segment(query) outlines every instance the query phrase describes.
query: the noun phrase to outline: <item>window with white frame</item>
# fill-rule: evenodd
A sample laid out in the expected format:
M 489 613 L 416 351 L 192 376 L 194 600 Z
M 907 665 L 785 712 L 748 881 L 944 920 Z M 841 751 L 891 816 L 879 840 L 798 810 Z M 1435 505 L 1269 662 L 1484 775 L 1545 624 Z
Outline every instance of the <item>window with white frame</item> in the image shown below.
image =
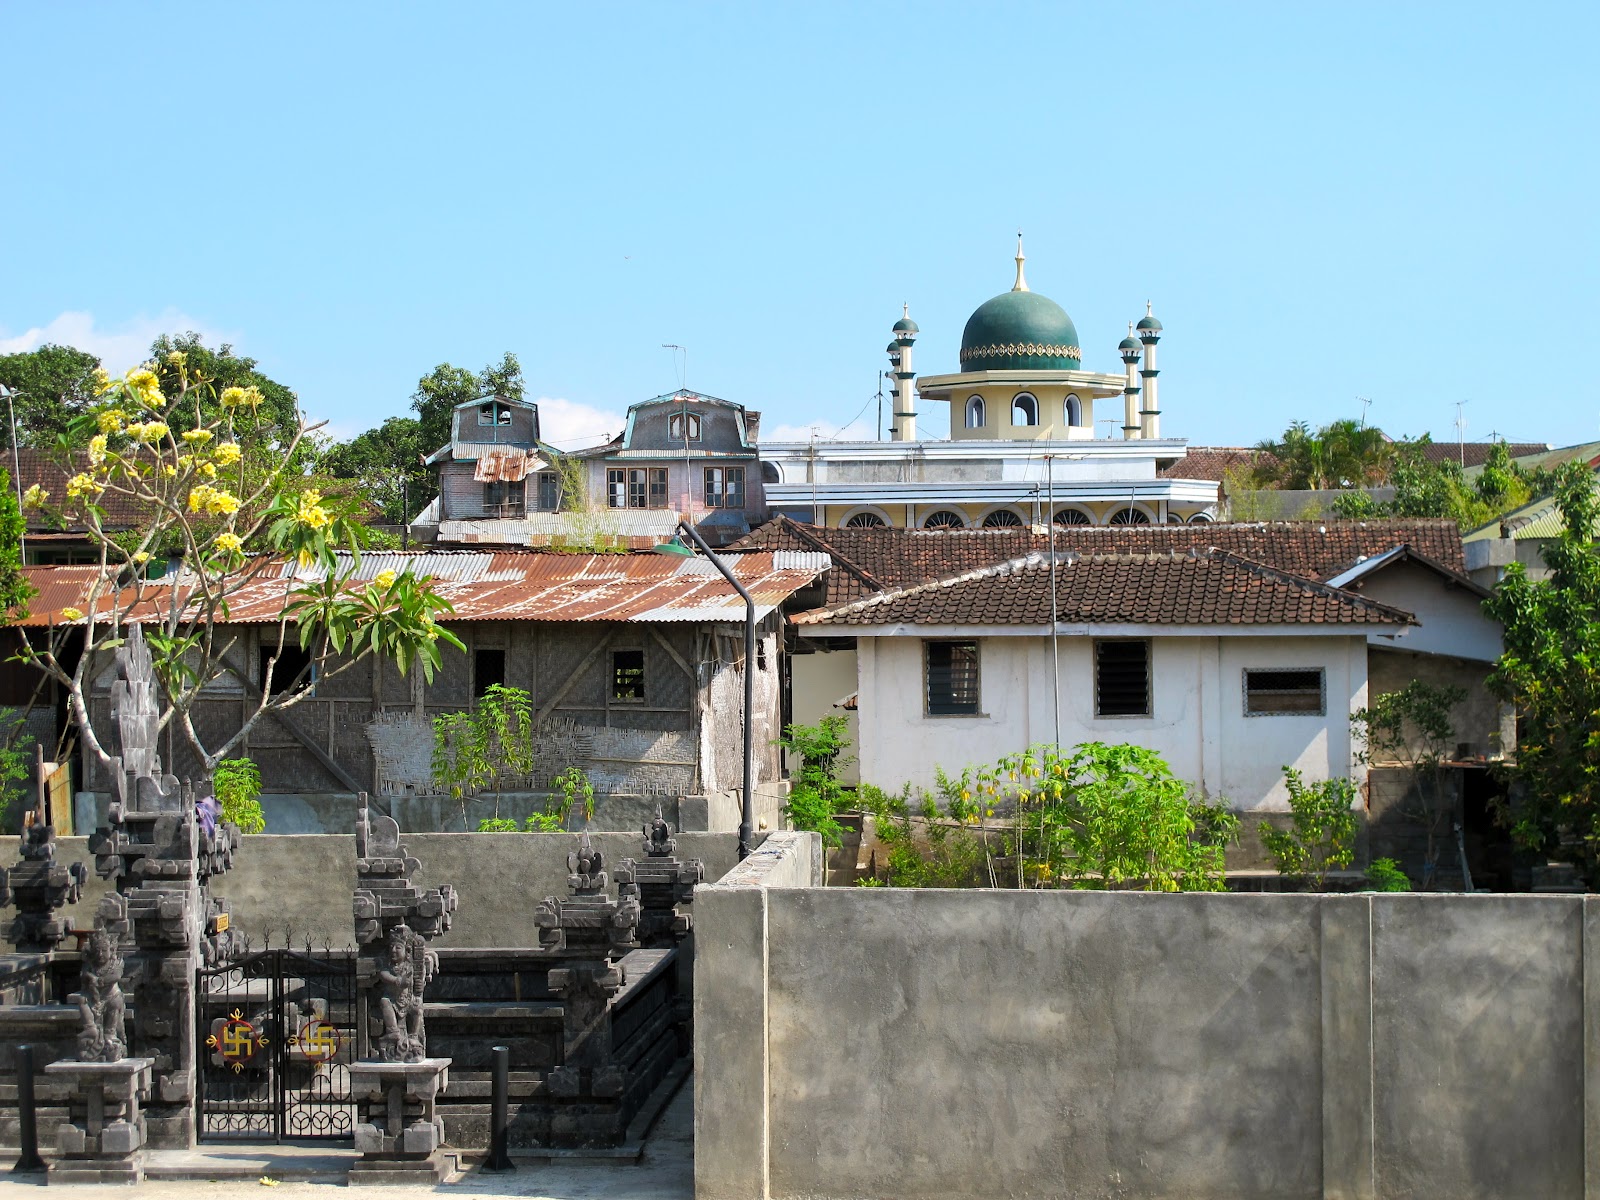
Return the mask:
M 1244 669 L 1244 711 L 1247 716 L 1292 714 L 1301 715 L 1324 715 L 1326 710 L 1324 669 L 1274 669 Z
M 646 468 L 618 469 L 607 469 L 607 503 L 609 508 L 654 509 L 665 508 L 667 504 L 667 468 Z
M 718 468 L 713 467 L 704 469 L 705 502 L 709 508 L 744 508 L 744 469 L 740 467 Z
M 671 415 L 669 421 L 669 435 L 672 439 L 694 441 L 699 440 L 701 436 L 701 419 L 698 414 L 679 412 Z
M 982 395 L 973 395 L 967 401 L 965 422 L 966 428 L 973 429 L 983 428 L 986 423 L 986 406 Z
M 511 421 L 511 410 L 509 406 L 498 402 L 492 402 L 481 405 L 478 410 L 477 424 L 482 427 L 509 425 Z
M 1079 397 L 1075 394 L 1070 394 L 1065 398 L 1064 407 L 1066 423 L 1070 426 L 1079 426 L 1083 425 L 1082 414 L 1082 406 Z
M 1038 401 L 1032 394 L 1024 392 L 1013 398 L 1012 417 L 1012 423 L 1013 427 L 1022 426 L 1037 426 L 1040 422 Z

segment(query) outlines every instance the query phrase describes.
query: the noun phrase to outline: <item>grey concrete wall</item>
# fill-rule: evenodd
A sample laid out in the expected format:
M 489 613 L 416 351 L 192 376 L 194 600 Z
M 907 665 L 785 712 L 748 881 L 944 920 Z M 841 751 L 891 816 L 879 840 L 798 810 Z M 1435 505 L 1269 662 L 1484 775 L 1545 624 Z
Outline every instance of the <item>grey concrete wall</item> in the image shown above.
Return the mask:
M 1600 896 L 1189 895 L 799 888 L 743 882 L 755 859 L 720 885 L 703 889 L 696 903 L 696 1175 L 699 1200 L 739 1197 L 1158 1197 L 1187 1199 L 1600 1197 L 1600 1115 Z
M 566 896 L 566 857 L 578 844 L 574 834 L 440 834 L 405 835 L 403 842 L 423 865 L 413 881 L 425 889 L 450 882 L 460 895 L 460 906 L 451 931 L 439 939 L 437 945 L 468 947 L 526 947 L 539 945 L 532 920 L 535 907 L 546 894 Z M 356 883 L 353 835 L 261 835 L 246 836 L 233 869 L 216 881 L 214 893 L 229 900 L 235 925 L 257 944 L 268 934 L 275 945 L 288 937 L 340 946 L 352 942 L 352 891 Z M 732 834 L 678 833 L 678 855 L 704 860 L 707 880 L 718 880 L 737 863 L 737 836 Z M 94 875 L 85 837 L 59 839 L 58 857 L 62 862 L 83 861 L 91 870 L 90 883 L 81 902 L 67 910 L 76 926 L 90 927 L 99 897 L 111 886 Z M 611 864 L 626 856 L 642 856 L 641 838 L 637 834 L 599 833 L 591 836 Z

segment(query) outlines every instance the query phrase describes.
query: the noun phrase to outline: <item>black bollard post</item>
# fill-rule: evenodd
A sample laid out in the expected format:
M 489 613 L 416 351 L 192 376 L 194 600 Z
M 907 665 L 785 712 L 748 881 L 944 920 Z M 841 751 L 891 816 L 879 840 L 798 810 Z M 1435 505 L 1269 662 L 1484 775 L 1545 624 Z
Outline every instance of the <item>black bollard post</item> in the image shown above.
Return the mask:
M 489 1156 L 484 1169 L 494 1172 L 511 1171 L 515 1169 L 508 1152 L 509 1130 L 509 1047 L 501 1045 L 492 1047 L 493 1060 L 492 1071 L 492 1102 Z
M 32 1045 L 19 1045 L 16 1050 L 16 1083 L 18 1096 L 20 1155 L 13 1169 L 14 1172 L 43 1171 L 46 1165 L 38 1150 L 36 1103 L 34 1087 L 34 1058 Z

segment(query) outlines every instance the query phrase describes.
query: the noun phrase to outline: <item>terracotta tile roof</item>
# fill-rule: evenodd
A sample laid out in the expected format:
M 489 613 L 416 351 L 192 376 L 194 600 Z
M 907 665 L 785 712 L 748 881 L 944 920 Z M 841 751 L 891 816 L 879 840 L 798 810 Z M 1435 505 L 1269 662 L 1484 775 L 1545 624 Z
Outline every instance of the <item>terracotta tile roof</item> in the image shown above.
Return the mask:
M 49 504 L 54 506 L 66 503 L 66 484 L 71 473 L 62 469 L 48 451 L 24 447 L 16 451 L 15 474 L 23 490 L 36 484 L 50 493 Z M 113 530 L 131 528 L 141 523 L 142 510 L 131 498 L 109 493 L 101 497 L 102 527 Z M 81 522 L 63 524 L 34 510 L 28 514 L 28 531 L 81 530 L 87 527 Z M 13 451 L 0 451 L 0 468 L 13 473 Z
M 652 554 L 564 554 L 532 552 L 426 551 L 367 554 L 352 579 L 366 582 L 385 570 L 410 570 L 433 577 L 437 589 L 456 609 L 442 619 L 447 623 L 478 620 L 675 622 L 680 621 L 742 622 L 745 616 L 744 602 L 706 560 Z M 730 561 L 734 573 L 755 599 L 758 619 L 811 583 L 830 563 L 822 555 L 783 550 L 739 556 Z M 323 578 L 319 569 L 296 572 L 289 563 L 261 561 L 255 576 L 229 598 L 230 623 L 277 622 L 292 581 L 308 582 Z M 38 591 L 24 625 L 62 624 L 61 608 L 83 609 L 98 568 L 91 565 L 25 568 L 27 579 Z M 172 583 L 147 584 L 139 610 L 153 614 L 164 609 Z M 109 612 L 112 600 L 103 596 L 98 610 Z M 134 603 L 131 593 L 123 594 L 123 606 Z
M 1228 472 L 1241 469 L 1249 472 L 1259 459 L 1270 463 L 1273 457 L 1247 447 L 1190 447 L 1183 457 L 1157 470 L 1158 477 L 1204 480 L 1222 482 Z
M 1215 547 L 1291 574 L 1314 580 L 1327 580 L 1361 561 L 1405 544 L 1451 570 L 1465 572 L 1460 531 L 1449 519 L 1386 519 L 1366 521 L 1231 523 L 1153 526 L 1061 526 L 1054 539 L 1058 555 L 1073 552 L 1085 555 L 1170 553 Z M 810 550 L 828 553 L 835 563 L 827 578 L 826 603 L 830 605 L 994 565 L 1048 549 L 1048 535 L 1025 528 L 933 530 L 821 528 L 778 517 L 734 544 L 733 548 Z
M 1056 612 L 1060 622 L 1096 624 L 1215 625 L 1403 625 L 1415 622 L 1409 613 L 1215 549 L 1142 554 L 1068 555 L 1057 559 Z M 801 626 L 875 626 L 907 623 L 945 625 L 1049 625 L 1051 613 L 1048 559 L 1036 551 L 1015 560 L 824 609 L 797 614 L 790 620 Z

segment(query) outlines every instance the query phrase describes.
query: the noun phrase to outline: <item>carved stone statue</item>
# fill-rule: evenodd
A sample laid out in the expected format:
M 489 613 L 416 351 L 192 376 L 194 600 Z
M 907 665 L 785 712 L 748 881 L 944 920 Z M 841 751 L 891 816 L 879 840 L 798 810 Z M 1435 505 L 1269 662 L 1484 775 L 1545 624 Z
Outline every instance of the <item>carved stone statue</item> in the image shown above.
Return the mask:
M 125 1026 L 125 1000 L 121 987 L 124 965 L 119 940 L 121 929 L 126 927 L 125 907 L 120 896 L 105 897 L 83 954 L 80 990 L 68 998 L 77 1004 L 82 1024 L 78 1037 L 78 1060 L 85 1062 L 115 1062 L 127 1057 Z
M 379 993 L 378 1006 L 383 1028 L 378 1047 L 378 1059 L 387 1062 L 420 1062 L 425 1056 L 425 1047 L 423 992 L 436 968 L 436 958 L 419 934 L 405 925 L 397 925 L 390 930 L 385 963 L 378 968 Z

